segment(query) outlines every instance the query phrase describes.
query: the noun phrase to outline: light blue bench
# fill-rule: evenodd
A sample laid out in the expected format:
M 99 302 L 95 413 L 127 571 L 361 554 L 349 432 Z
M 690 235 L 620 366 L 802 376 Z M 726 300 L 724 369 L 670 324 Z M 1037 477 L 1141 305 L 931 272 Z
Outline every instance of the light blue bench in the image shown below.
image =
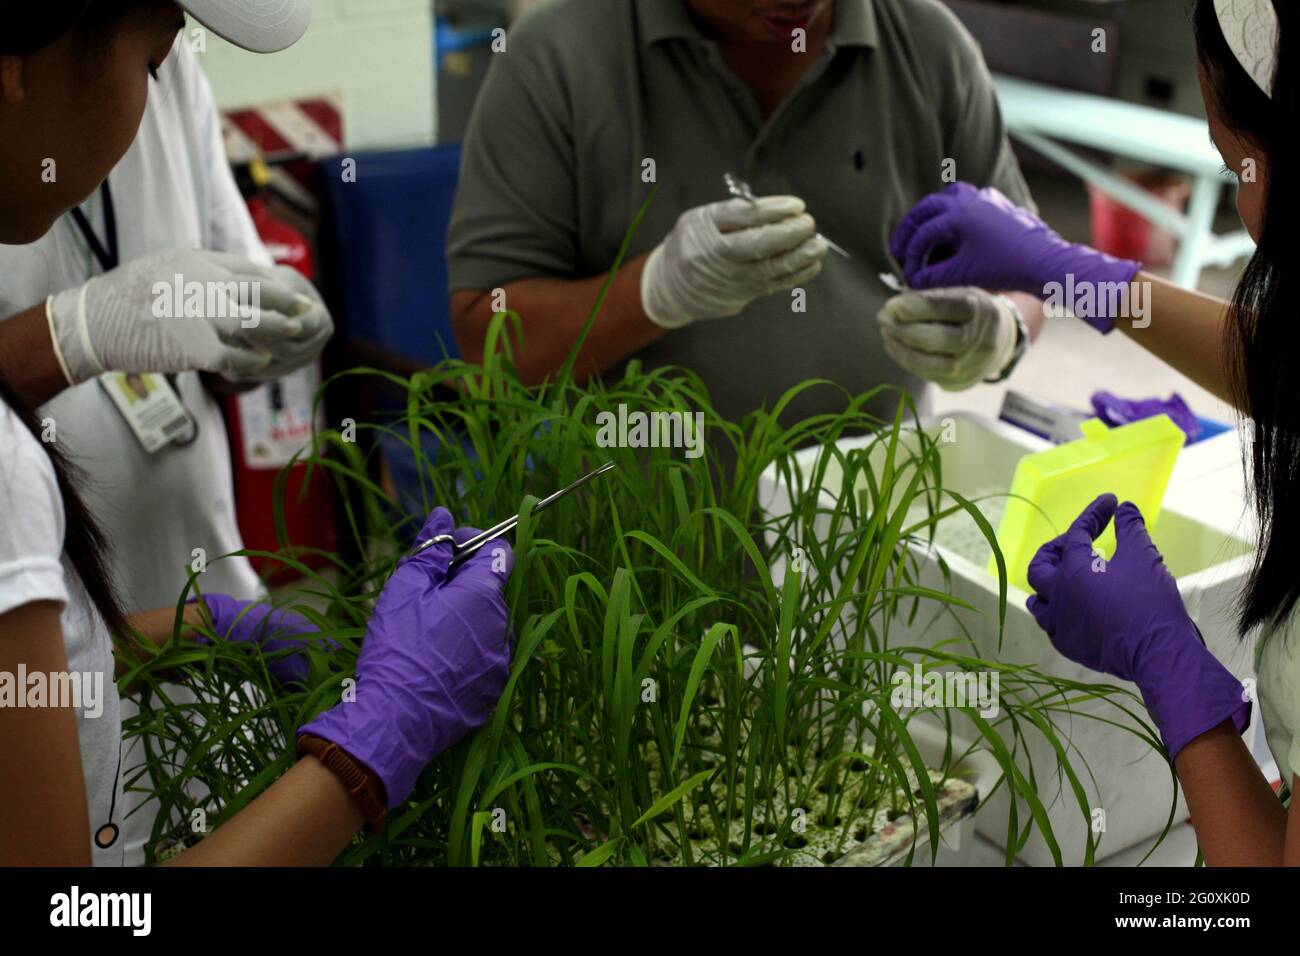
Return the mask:
M 1222 160 L 1210 142 L 1204 120 L 1090 94 L 1080 93 L 999 75 L 994 79 L 1009 134 L 1179 238 L 1179 248 L 1172 271 L 1173 282 L 1193 288 L 1206 265 L 1227 265 L 1254 252 L 1254 243 L 1244 230 L 1222 235 L 1213 233 L 1213 221 L 1221 194 L 1228 181 L 1222 170 Z M 1172 209 L 1130 181 L 1072 151 L 1062 143 L 1095 149 L 1191 175 L 1194 183 L 1186 214 Z

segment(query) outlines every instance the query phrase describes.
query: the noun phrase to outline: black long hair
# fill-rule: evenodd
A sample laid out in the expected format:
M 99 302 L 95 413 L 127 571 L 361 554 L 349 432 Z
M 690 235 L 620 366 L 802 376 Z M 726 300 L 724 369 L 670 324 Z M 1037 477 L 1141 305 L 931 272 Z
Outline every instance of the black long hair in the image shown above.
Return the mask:
M 111 635 L 127 635 L 125 613 L 115 590 L 109 570 L 111 549 L 98 523 L 86 505 L 79 491 L 84 476 L 55 443 L 42 441 L 41 426 L 34 413 L 14 395 L 7 384 L 0 380 L 0 398 L 46 451 L 53 469 L 61 497 L 65 520 L 64 553 L 78 576 L 81 586 L 108 628 Z
M 1253 568 L 1240 600 L 1238 622 L 1243 635 L 1258 625 L 1276 626 L 1290 616 L 1300 598 L 1300 565 L 1294 551 L 1300 539 L 1300 400 L 1295 373 L 1300 355 L 1300 263 L 1290 261 L 1297 249 L 1290 234 L 1300 220 L 1300 186 L 1296 181 L 1300 85 L 1300 14 L 1295 4 L 1273 0 L 1280 28 L 1272 96 L 1267 95 L 1241 66 L 1227 44 L 1211 0 L 1196 0 L 1193 16 L 1198 56 L 1221 120 L 1240 139 L 1266 158 L 1265 202 L 1258 246 L 1236 289 L 1229 309 L 1226 353 L 1229 382 L 1237 405 L 1253 422 L 1245 463 L 1261 537 Z
M 25 55 L 39 51 L 74 30 L 87 39 L 100 39 L 109 35 L 129 15 L 151 2 L 159 3 L 163 0 L 44 0 L 38 3 L 23 3 L 15 1 L 6 3 L 3 13 L 3 25 L 0 29 L 0 54 Z
M 126 635 L 126 616 L 109 573 L 110 547 L 97 521 L 86 505 L 79 489 L 84 476 L 55 443 L 41 441 L 41 427 L 33 410 L 18 398 L 4 381 L 0 379 L 0 401 L 7 405 L 45 450 L 52 465 L 61 497 L 65 518 L 64 552 L 79 579 L 82 588 L 113 635 Z M 139 4 L 130 0 L 46 0 L 39 4 L 8 4 L 0 34 L 0 54 L 25 55 L 38 51 L 74 29 L 91 36 L 102 35 L 119 23 L 124 16 Z
M 49 0 L 39 4 L 16 3 L 5 5 L 12 8 L 5 11 L 3 33 L 0 37 L 0 53 L 24 55 L 38 51 L 66 34 L 96 8 L 129 7 L 129 3 L 113 3 L 109 0 Z

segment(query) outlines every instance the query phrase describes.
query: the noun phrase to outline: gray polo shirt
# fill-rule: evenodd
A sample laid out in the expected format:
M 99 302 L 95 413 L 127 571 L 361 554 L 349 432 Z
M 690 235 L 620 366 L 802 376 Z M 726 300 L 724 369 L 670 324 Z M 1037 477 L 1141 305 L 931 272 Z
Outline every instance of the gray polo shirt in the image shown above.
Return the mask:
M 729 171 L 748 181 L 757 193 L 802 196 L 822 232 L 852 253 L 852 262 L 828 253 L 822 273 L 806 286 L 806 311 L 797 312 L 789 292 L 761 298 L 735 317 L 701 322 L 669 333 L 637 355 L 646 366 L 681 365 L 699 373 L 720 412 L 733 421 L 809 378 L 827 379 L 855 395 L 887 383 L 909 389 L 925 413 L 924 384 L 888 359 L 874 317 L 889 293 L 878 273 L 895 270 L 887 252 L 890 230 L 917 200 L 944 185 L 945 160 L 953 161 L 956 178 L 997 187 L 1019 203 L 1031 200 L 1009 146 L 990 77 L 975 42 L 938 0 L 836 0 L 829 45 L 795 91 L 764 121 L 751 91 L 725 65 L 716 46 L 699 31 L 682 0 L 552 0 L 523 16 L 509 32 L 506 51 L 495 56 L 470 123 L 448 241 L 452 289 L 492 289 L 525 277 L 587 278 L 608 270 L 635 215 L 653 187 L 642 180 L 643 161 L 653 159 L 660 189 L 634 239 L 629 256 L 650 252 L 688 208 L 724 199 L 723 174 Z M 826 386 L 800 396 L 789 417 L 843 410 L 844 392 Z M 882 395 L 872 410 L 892 420 L 897 394 Z M 530 318 L 521 308 L 526 338 Z

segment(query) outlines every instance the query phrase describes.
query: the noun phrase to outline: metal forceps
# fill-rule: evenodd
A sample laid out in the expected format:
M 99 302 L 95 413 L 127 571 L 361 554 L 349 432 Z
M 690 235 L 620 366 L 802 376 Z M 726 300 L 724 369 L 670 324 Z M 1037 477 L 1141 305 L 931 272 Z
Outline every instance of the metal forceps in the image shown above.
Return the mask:
M 730 173 L 724 173 L 724 184 L 732 197 L 744 200 L 752 204 L 757 204 L 757 198 L 749 184 L 739 179 Z M 851 259 L 850 254 L 842 247 L 819 232 L 815 235 L 824 241 L 830 249 L 847 260 Z
M 453 549 L 453 556 L 448 569 L 453 571 L 489 542 L 498 539 L 516 527 L 519 521 L 519 515 L 515 515 L 457 545 L 453 536 L 448 534 L 437 535 L 417 545 L 410 553 L 412 558 L 439 544 L 451 543 Z M 592 480 L 613 470 L 616 463 L 609 462 L 592 472 L 578 479 L 566 487 L 537 502 L 533 509 L 534 514 L 544 510 L 577 490 Z

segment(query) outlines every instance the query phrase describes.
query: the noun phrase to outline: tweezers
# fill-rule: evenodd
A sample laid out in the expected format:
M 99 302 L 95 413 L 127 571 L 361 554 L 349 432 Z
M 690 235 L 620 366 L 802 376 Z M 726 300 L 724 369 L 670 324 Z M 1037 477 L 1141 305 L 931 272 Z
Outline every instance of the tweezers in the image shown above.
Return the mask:
M 748 184 L 730 173 L 724 173 L 724 183 L 728 191 L 732 196 L 746 201 L 753 205 L 757 205 L 757 198 Z M 817 233 L 816 237 L 821 239 L 827 244 L 828 248 L 846 259 L 851 259 L 850 254 L 842 247 L 821 233 Z
M 453 571 L 489 542 L 500 538 L 518 525 L 521 516 L 517 514 L 459 544 L 451 534 L 440 534 L 418 544 L 410 553 L 412 557 L 440 544 L 452 544 L 453 556 L 448 569 Z M 533 514 L 543 511 L 594 479 L 615 469 L 615 462 L 609 462 L 592 472 L 578 479 L 566 487 L 537 502 L 532 510 Z

